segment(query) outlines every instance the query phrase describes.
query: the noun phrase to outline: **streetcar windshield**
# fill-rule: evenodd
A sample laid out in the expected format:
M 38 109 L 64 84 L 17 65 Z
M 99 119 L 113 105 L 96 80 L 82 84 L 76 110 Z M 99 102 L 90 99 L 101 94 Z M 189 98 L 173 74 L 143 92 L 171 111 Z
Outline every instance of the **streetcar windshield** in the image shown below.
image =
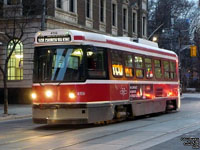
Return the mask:
M 62 46 L 58 47 L 37 47 L 34 54 L 35 54 L 34 58 L 35 63 L 34 68 L 34 76 L 33 81 L 36 82 L 45 82 L 60 81 L 58 82 L 65 81 L 69 82 L 72 81 L 83 81 L 85 80 L 84 73 L 84 67 L 83 63 L 84 59 L 83 60 L 84 53 L 83 48 L 80 46 Z

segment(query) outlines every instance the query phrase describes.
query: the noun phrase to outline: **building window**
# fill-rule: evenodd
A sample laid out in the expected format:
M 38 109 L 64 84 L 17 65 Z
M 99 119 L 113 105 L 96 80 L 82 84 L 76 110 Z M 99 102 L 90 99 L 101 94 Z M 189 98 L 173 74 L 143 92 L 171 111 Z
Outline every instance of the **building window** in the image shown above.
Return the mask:
M 146 36 L 146 17 L 143 17 L 142 20 L 142 32 L 143 36 Z
M 22 70 L 23 62 L 23 46 L 22 42 L 19 41 L 15 48 L 15 49 L 12 54 L 9 60 L 8 65 L 8 80 L 23 80 L 23 68 Z M 17 42 L 17 40 L 13 41 L 13 40 L 9 42 L 8 47 L 8 55 L 12 49 L 12 48 L 14 44 L 14 42 Z
M 75 12 L 75 5 L 74 2 L 75 4 L 74 0 L 69 0 L 69 11 L 71 12 Z
M 105 4 L 106 6 L 105 1 L 106 0 L 100 0 L 100 20 L 101 22 L 105 22 L 105 18 L 106 8 Z
M 132 29 L 133 33 L 137 33 L 137 16 L 136 12 L 133 12 L 132 15 Z
M 117 4 L 116 3 L 112 3 L 112 24 L 113 26 L 117 26 Z
M 128 29 L 128 12 L 127 8 L 123 8 L 123 29 L 126 30 Z
M 86 14 L 87 18 L 92 18 L 92 0 L 86 0 Z
M 56 3 L 56 7 L 58 8 L 62 8 L 62 0 L 57 0 Z
M 7 0 L 7 5 L 16 5 L 20 4 L 20 0 Z

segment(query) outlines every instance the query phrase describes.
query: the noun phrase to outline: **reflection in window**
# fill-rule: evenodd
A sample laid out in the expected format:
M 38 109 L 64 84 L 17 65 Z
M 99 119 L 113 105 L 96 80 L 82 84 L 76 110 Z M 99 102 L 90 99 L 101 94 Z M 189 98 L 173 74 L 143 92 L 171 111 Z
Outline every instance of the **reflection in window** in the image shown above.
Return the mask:
M 174 62 L 170 62 L 170 77 L 171 79 L 175 79 L 176 77 L 176 63 Z
M 15 49 L 12 54 L 9 60 L 8 65 L 8 80 L 23 80 L 23 67 L 22 69 L 23 65 L 23 46 L 22 42 L 18 41 L 18 43 L 15 48 Z M 8 47 L 8 54 L 10 53 L 14 45 L 14 42 L 17 42 L 17 40 L 13 40 L 9 42 Z
M 136 77 L 139 78 L 143 78 L 144 76 L 144 72 L 143 65 L 144 67 L 143 62 L 143 58 L 139 56 L 135 56 L 134 58 L 136 59 L 134 59 L 136 70 Z
M 84 79 L 83 57 L 83 49 L 77 46 L 64 46 L 66 47 L 61 47 L 57 48 L 53 47 L 40 47 L 36 48 L 35 53 L 35 65 L 34 78 L 35 76 L 34 82 L 40 81 L 44 82 L 57 81 L 69 81 L 67 82 L 74 81 L 83 81 Z
M 155 77 L 157 78 L 161 78 L 162 76 L 161 63 L 161 61 L 159 60 L 154 60 L 155 72 Z
M 112 55 L 112 68 L 113 76 L 123 76 L 123 71 L 122 58 L 121 53 L 115 52 L 113 52 Z
M 164 61 L 163 63 L 164 67 L 164 77 L 167 79 L 169 79 L 170 74 L 169 69 L 169 62 L 168 61 Z
M 133 70 L 134 72 L 133 67 L 133 60 L 132 55 L 124 55 L 125 59 L 125 76 L 128 77 L 133 77 Z
M 105 78 L 106 76 L 105 62 L 104 52 L 103 49 L 97 48 L 96 52 L 89 49 L 87 50 L 87 54 L 88 74 L 89 78 Z
M 152 60 L 149 58 L 145 58 L 145 62 L 146 76 L 148 78 L 152 78 L 153 77 L 152 64 Z

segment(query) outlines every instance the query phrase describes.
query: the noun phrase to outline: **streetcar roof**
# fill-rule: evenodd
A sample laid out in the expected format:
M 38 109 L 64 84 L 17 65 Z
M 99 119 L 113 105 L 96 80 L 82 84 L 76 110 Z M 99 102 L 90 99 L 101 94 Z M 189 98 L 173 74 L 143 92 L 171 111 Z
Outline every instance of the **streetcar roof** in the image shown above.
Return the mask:
M 71 41 L 69 42 L 76 42 L 84 44 L 85 43 L 94 43 L 94 46 L 96 42 L 97 43 L 103 46 L 105 46 L 105 44 L 110 44 L 119 46 L 123 47 L 127 47 L 131 48 L 131 46 L 134 46 L 135 49 L 139 49 L 142 51 L 146 49 L 150 52 L 154 53 L 158 52 L 162 53 L 171 54 L 171 56 L 176 57 L 177 57 L 176 53 L 172 51 L 156 47 L 154 47 L 150 45 L 143 44 L 132 41 L 126 40 L 122 38 L 105 35 L 96 33 L 81 31 L 77 30 L 59 29 L 53 29 L 55 30 L 51 30 L 41 31 L 37 32 L 35 38 L 35 45 L 39 45 L 39 46 L 41 45 L 37 43 L 37 37 L 42 36 L 59 36 L 63 35 L 70 34 L 71 38 Z M 56 45 L 55 42 L 54 45 Z

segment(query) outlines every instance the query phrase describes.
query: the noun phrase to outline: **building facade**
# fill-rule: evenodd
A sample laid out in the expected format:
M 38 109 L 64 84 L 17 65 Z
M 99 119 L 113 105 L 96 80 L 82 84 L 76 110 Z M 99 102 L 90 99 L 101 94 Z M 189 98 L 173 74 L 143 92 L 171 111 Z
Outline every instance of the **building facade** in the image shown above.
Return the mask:
M 17 32 L 23 31 L 23 37 L 19 38 L 20 42 L 16 46 L 15 50 L 11 56 L 11 58 L 8 63 L 8 76 L 9 98 L 10 103 L 29 103 L 30 101 L 29 94 L 32 84 L 33 62 L 32 62 L 34 54 L 34 37 L 35 33 L 43 28 L 44 30 L 49 29 L 63 29 L 61 28 L 71 29 L 94 32 L 114 36 L 122 36 L 136 38 L 147 38 L 147 32 L 148 0 L 5 0 L 0 3 L 0 37 L 3 37 L 8 32 L 13 33 L 13 28 L 15 27 Z M 5 42 L 1 41 L 0 50 L 0 65 L 3 67 L 5 63 L 5 59 L 8 54 L 9 50 L 14 42 L 18 37 L 13 35 L 13 39 L 10 39 Z M 22 30 L 18 30 L 18 25 L 12 25 L 18 21 L 21 24 L 26 21 L 26 25 Z M 2 98 L 3 90 L 2 73 L 0 72 L 0 95 Z

